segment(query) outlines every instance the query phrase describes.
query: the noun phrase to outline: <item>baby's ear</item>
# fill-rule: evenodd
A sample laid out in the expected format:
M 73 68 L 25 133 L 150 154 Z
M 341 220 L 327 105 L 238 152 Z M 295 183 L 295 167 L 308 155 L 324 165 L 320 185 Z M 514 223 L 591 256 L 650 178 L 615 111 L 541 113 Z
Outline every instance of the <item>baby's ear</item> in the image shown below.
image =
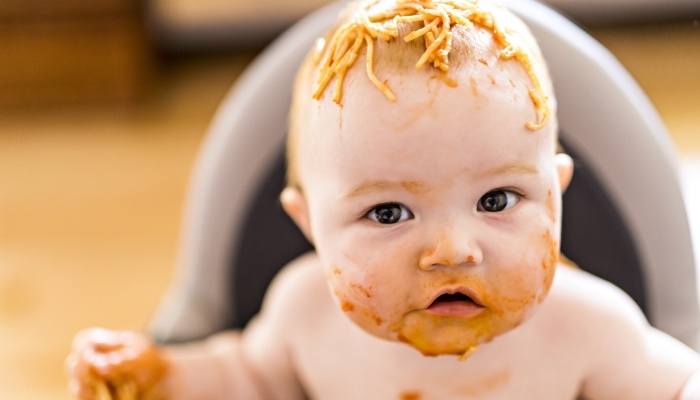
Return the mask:
M 296 224 L 308 240 L 313 244 L 311 233 L 307 203 L 304 195 L 301 190 L 295 187 L 286 187 L 282 192 L 280 196 L 280 200 L 284 210 Z
M 555 157 L 555 161 L 557 168 L 559 180 L 561 190 L 562 194 L 566 189 L 571 181 L 573 175 L 574 167 L 573 160 L 568 154 L 564 153 L 558 153 Z

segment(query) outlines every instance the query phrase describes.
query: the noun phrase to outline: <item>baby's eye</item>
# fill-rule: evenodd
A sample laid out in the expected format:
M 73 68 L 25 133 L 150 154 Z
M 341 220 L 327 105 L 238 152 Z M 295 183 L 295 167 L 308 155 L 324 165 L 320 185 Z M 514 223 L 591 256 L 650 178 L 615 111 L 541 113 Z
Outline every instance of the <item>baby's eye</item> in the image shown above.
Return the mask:
M 477 207 L 478 211 L 493 212 L 498 212 L 503 211 L 515 205 L 520 200 L 520 196 L 513 192 L 506 190 L 494 190 L 487 193 L 483 196 L 480 199 Z
M 366 215 L 367 218 L 375 222 L 382 224 L 393 224 L 413 218 L 413 214 L 404 205 L 395 203 L 387 203 L 385 204 L 377 205 L 369 211 Z

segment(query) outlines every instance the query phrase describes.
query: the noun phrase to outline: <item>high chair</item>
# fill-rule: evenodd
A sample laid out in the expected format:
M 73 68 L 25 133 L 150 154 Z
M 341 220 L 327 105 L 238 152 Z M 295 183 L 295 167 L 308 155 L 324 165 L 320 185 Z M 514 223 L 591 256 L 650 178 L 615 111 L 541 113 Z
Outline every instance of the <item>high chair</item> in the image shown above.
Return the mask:
M 700 326 L 695 263 L 687 216 L 676 172 L 671 141 L 656 111 L 631 77 L 607 50 L 562 15 L 533 0 L 513 0 L 504 2 L 529 25 L 538 41 L 551 70 L 557 96 L 561 141 L 566 151 L 575 159 L 575 176 L 564 197 L 562 252 L 581 267 L 620 286 L 638 303 L 653 325 L 697 349 Z M 341 1 L 321 9 L 298 22 L 257 57 L 221 104 L 200 152 L 195 168 L 186 204 L 177 273 L 174 282 L 154 315 L 150 328 L 152 336 L 160 342 L 181 342 L 205 337 L 223 329 L 243 327 L 258 310 L 267 285 L 278 270 L 297 255 L 312 249 L 279 205 L 278 196 L 284 184 L 284 147 L 288 111 L 295 71 L 316 38 L 323 35 L 344 5 Z

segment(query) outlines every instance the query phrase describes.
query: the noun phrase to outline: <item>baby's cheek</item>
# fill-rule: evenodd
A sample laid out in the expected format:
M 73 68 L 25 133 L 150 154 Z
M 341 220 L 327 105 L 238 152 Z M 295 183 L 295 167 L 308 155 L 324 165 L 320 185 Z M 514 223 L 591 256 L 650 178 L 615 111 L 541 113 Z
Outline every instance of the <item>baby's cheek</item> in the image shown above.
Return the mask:
M 397 307 L 392 306 L 388 300 L 392 298 L 383 295 L 380 279 L 369 274 L 356 274 L 333 267 L 327 276 L 330 288 L 335 297 L 342 312 L 364 330 L 376 336 L 389 338 L 388 327 L 391 320 L 396 318 L 395 314 Z
M 501 312 L 527 315 L 534 307 L 546 298 L 554 278 L 559 251 L 558 241 L 553 238 L 550 230 L 546 230 L 533 236 L 529 247 L 536 250 L 528 253 L 519 264 L 511 268 L 499 271 L 493 282 L 499 282 L 489 298 L 483 299 Z
M 559 259 L 560 249 L 560 244 L 558 238 L 554 238 L 551 233 L 551 231 L 547 231 L 541 236 L 546 249 L 541 261 L 541 267 L 543 272 L 542 285 L 543 289 L 537 301 L 542 302 L 548 293 L 553 281 Z

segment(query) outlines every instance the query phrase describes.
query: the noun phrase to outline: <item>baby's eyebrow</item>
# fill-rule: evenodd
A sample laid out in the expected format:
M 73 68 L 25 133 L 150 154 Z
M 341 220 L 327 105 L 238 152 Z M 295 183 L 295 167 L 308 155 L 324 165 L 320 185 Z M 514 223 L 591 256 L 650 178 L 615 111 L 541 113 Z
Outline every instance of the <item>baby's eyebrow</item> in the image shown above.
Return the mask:
M 484 171 L 477 173 L 478 177 L 484 177 L 496 175 L 509 174 L 520 174 L 522 175 L 539 174 L 539 170 L 535 167 L 529 164 L 521 162 L 513 162 L 497 166 Z
M 384 190 L 398 190 L 403 189 L 415 195 L 418 195 L 426 192 L 430 190 L 430 185 L 422 182 L 412 181 L 372 181 L 370 182 L 362 183 L 349 191 L 343 196 L 345 199 L 364 195 L 375 191 Z

